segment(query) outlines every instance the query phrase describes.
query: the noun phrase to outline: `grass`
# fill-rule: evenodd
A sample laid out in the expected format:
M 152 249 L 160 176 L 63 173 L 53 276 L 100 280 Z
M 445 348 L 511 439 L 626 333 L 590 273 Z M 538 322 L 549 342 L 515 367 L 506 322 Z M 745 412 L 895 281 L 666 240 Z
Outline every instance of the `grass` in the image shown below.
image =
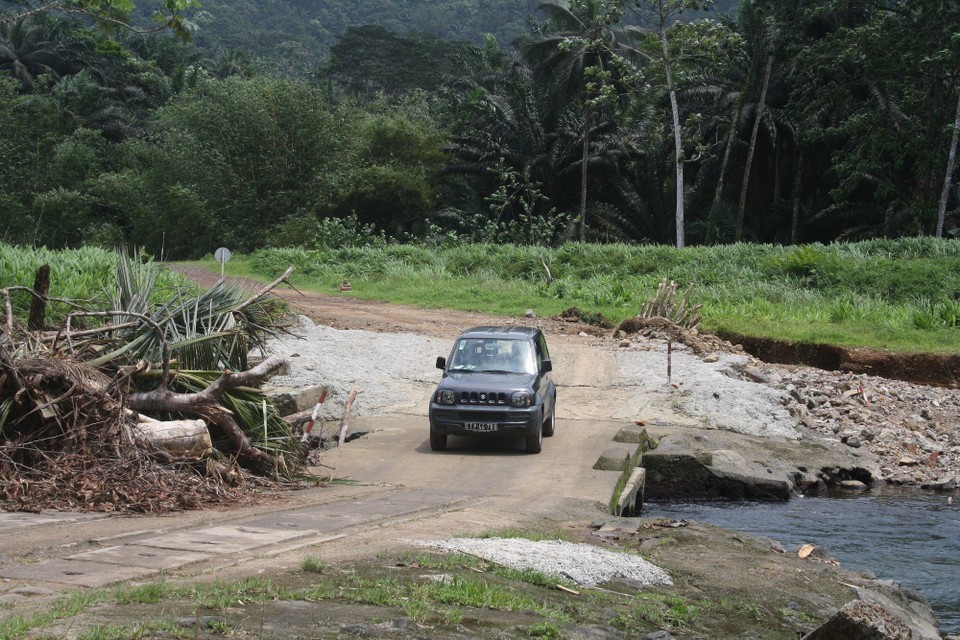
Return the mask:
M 301 571 L 308 573 L 323 573 L 323 571 L 329 568 L 329 565 L 321 561 L 318 557 L 310 555 L 305 557 L 301 564 Z
M 19 247 L 0 242 L 0 288 L 18 286 L 33 288 L 36 271 L 43 265 L 49 265 L 51 270 L 49 295 L 54 298 L 73 300 L 92 307 L 94 302 L 105 304 L 109 298 L 108 291 L 115 279 L 114 275 L 117 265 L 117 253 L 95 247 L 86 247 L 78 249 L 56 251 L 40 248 Z M 161 270 L 156 295 L 161 298 L 168 296 L 176 289 L 190 287 L 183 278 L 166 270 Z M 32 298 L 28 292 L 14 290 L 10 295 L 15 314 L 25 319 Z M 48 308 L 48 324 L 56 324 L 72 309 L 63 303 L 52 301 Z
M 42 611 L 26 615 L 13 615 L 0 619 L 0 640 L 12 640 L 25 637 L 31 630 L 38 629 L 57 621 L 75 617 L 106 598 L 106 593 L 98 590 L 85 590 L 72 593 L 68 596 L 57 600 L 49 607 Z
M 677 249 L 667 246 L 602 245 L 571 243 L 555 248 L 484 245 L 437 247 L 406 244 L 372 248 L 322 249 L 272 249 L 236 257 L 226 266 L 229 274 L 267 281 L 292 264 L 297 267 L 292 283 L 299 288 L 333 293 L 343 280 L 350 280 L 353 290 L 346 295 L 425 308 L 445 308 L 521 318 L 530 307 L 540 316 L 552 316 L 572 307 L 617 322 L 640 312 L 662 279 L 676 281 L 682 289 L 691 288 L 691 302 L 702 304 L 702 329 L 722 334 L 738 334 L 789 341 L 883 348 L 907 352 L 960 353 L 960 241 L 923 237 L 844 244 L 789 246 L 741 244 Z M 38 266 L 51 264 L 51 296 L 79 300 L 103 299 L 116 261 L 115 254 L 95 248 L 60 251 L 16 247 L 0 243 L 0 286 L 31 286 Z M 25 318 L 29 295 L 16 290 L 10 294 L 17 315 Z M 166 273 L 157 295 L 183 286 L 182 278 Z M 65 305 L 53 303 L 48 317 L 53 324 L 69 310 Z M 218 269 L 212 258 L 200 263 Z
M 551 316 L 573 307 L 617 321 L 637 315 L 663 278 L 677 282 L 683 290 L 691 286 L 691 302 L 702 304 L 703 328 L 708 331 L 802 342 L 874 347 L 910 352 L 960 353 L 960 241 L 928 238 L 907 238 L 849 244 L 782 246 L 740 244 L 679 250 L 664 246 L 597 245 L 573 243 L 554 248 L 478 245 L 438 248 L 410 245 L 333 250 L 273 249 L 235 258 L 227 265 L 229 273 L 268 281 L 292 264 L 298 267 L 292 282 L 299 288 L 332 293 L 344 279 L 351 281 L 351 296 L 427 308 L 444 308 L 519 317 L 530 307 L 540 316 Z M 548 266 L 553 280 L 548 280 L 542 261 Z
M 476 632 L 509 632 L 510 637 L 562 638 L 568 625 L 594 627 L 610 625 L 636 638 L 657 629 L 710 633 L 718 624 L 738 637 L 744 629 L 788 623 L 775 637 L 787 637 L 800 613 L 790 610 L 766 614 L 756 604 L 728 598 L 713 602 L 700 593 L 684 593 L 672 588 L 620 592 L 579 587 L 580 595 L 556 589 L 557 579 L 534 572 L 512 570 L 466 555 L 410 551 L 346 568 L 324 566 L 322 573 L 304 568 L 317 559 L 307 557 L 298 569 L 262 577 L 179 585 L 162 581 L 104 591 L 81 591 L 59 601 L 47 611 L 14 624 L 9 618 L 0 622 L 0 638 L 44 637 L 43 630 L 63 627 L 65 620 L 89 611 L 90 617 L 77 617 L 67 623 L 79 639 L 94 640 L 146 637 L 196 637 L 196 629 L 178 627 L 173 620 L 209 617 L 211 611 L 224 618 L 206 629 L 215 634 L 263 638 L 264 622 L 287 610 L 283 607 L 264 613 L 270 602 L 310 602 L 317 615 L 345 609 L 346 605 L 363 605 L 355 622 L 374 624 L 401 614 L 424 629 L 465 627 Z M 371 612 L 369 606 L 383 608 Z M 510 617 L 495 612 L 510 612 Z

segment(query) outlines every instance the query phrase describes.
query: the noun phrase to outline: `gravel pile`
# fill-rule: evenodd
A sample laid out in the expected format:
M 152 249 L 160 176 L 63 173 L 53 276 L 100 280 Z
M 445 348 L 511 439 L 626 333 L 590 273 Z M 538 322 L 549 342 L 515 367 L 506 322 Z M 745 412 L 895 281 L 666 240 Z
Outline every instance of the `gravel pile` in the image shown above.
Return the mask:
M 667 378 L 667 344 L 661 340 L 643 340 L 619 351 L 616 355 L 619 365 L 614 384 L 635 387 L 644 392 L 670 393 L 675 396 L 675 404 L 682 412 L 702 419 L 706 426 L 752 436 L 800 439 L 801 435 L 796 428 L 797 422 L 784 405 L 788 395 L 782 390 L 759 384 L 744 378 L 742 372 L 751 361 L 750 357 L 741 353 L 714 352 L 705 356 L 697 356 L 690 347 L 680 344 L 673 344 L 671 359 L 671 377 Z
M 408 411 L 413 408 L 426 409 L 425 399 L 439 380 L 439 372 L 435 367 L 436 356 L 448 354 L 450 347 L 448 341 L 425 337 L 410 333 L 382 333 L 359 330 L 339 330 L 315 324 L 308 317 L 300 316 L 298 325 L 290 330 L 295 335 L 284 335 L 268 342 L 268 353 L 287 359 L 290 365 L 288 374 L 271 378 L 270 385 L 281 387 L 301 388 L 316 385 L 326 385 L 329 395 L 320 419 L 340 419 L 344 402 L 352 387 L 356 386 L 359 394 L 352 408 L 353 415 Z
M 580 585 L 593 586 L 612 581 L 625 580 L 642 587 L 673 584 L 671 578 L 664 570 L 633 554 L 609 551 L 592 545 L 573 543 L 558 540 L 534 541 L 522 538 L 455 538 L 446 540 L 426 542 L 425 546 L 444 551 L 473 555 L 503 566 L 519 570 L 530 569 L 549 575 L 566 578 Z

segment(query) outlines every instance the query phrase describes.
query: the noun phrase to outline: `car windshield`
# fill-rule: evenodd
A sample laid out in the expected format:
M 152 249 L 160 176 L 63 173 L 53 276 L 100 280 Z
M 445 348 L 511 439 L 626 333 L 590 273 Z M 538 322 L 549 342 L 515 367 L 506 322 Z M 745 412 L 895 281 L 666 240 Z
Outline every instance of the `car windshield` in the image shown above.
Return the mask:
M 494 373 L 518 373 L 533 374 L 537 372 L 536 360 L 532 345 L 528 340 L 520 339 L 488 338 L 462 338 L 457 341 L 448 369 L 452 371 L 464 371 Z

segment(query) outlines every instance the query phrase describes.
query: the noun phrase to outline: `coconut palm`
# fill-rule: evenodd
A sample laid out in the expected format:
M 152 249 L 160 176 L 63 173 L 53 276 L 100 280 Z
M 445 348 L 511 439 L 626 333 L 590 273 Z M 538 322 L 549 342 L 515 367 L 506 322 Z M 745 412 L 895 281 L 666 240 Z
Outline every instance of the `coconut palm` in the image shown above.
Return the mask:
M 56 74 L 54 67 L 59 58 L 55 43 L 50 40 L 47 29 L 30 18 L 24 18 L 15 22 L 0 24 L 0 69 L 8 70 L 25 88 L 33 90 L 37 77 L 45 73 Z
M 550 98 L 548 115 L 555 119 L 565 112 L 570 102 L 577 99 L 582 110 L 580 177 L 579 238 L 585 240 L 588 191 L 588 166 L 590 162 L 591 131 L 596 118 L 604 118 L 602 112 L 611 106 L 610 96 L 625 97 L 624 83 L 630 75 L 626 57 L 631 50 L 626 44 L 618 27 L 624 11 L 625 0 L 547 0 L 538 6 L 549 17 L 544 33 L 527 40 L 521 47 L 524 57 L 529 61 L 540 84 L 545 87 Z
M 497 177 L 505 171 L 511 175 L 524 176 L 524 189 L 538 191 L 543 197 L 540 210 L 573 211 L 577 206 L 584 142 L 581 103 L 577 100 L 569 101 L 564 112 L 557 113 L 550 102 L 550 97 L 537 86 L 528 67 L 515 62 L 498 74 L 485 74 L 477 85 L 462 88 L 473 100 L 473 117 L 463 133 L 454 137 L 447 150 L 457 159 L 446 169 L 446 173 L 468 176 L 478 185 L 477 191 L 490 194 L 500 188 Z M 591 209 L 580 209 L 597 220 L 624 220 L 633 218 L 635 200 L 624 178 L 626 165 L 638 152 L 632 138 L 619 132 L 616 120 L 606 117 L 596 119 L 586 133 L 592 141 L 588 161 L 592 190 Z M 563 230 L 555 227 L 554 237 L 534 240 L 548 243 L 565 239 L 559 235 Z

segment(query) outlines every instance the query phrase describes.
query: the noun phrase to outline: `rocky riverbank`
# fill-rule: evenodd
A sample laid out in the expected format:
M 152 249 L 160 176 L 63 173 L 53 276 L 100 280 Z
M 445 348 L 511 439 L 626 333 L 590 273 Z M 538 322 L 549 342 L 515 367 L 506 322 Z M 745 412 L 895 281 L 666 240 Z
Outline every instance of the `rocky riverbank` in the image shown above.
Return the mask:
M 671 327 L 642 327 L 645 337 L 672 340 L 683 344 L 679 348 L 698 356 L 706 363 L 716 362 L 721 355 L 738 354 L 744 357 L 726 369 L 727 373 L 782 392 L 782 404 L 802 425 L 827 442 L 837 446 L 868 451 L 880 458 L 879 474 L 875 481 L 946 491 L 954 491 L 960 481 L 960 389 L 921 385 L 869 375 L 830 371 L 803 366 L 769 364 L 745 354 L 742 348 L 713 336 Z M 622 332 L 615 340 L 620 340 L 621 348 L 633 345 Z

